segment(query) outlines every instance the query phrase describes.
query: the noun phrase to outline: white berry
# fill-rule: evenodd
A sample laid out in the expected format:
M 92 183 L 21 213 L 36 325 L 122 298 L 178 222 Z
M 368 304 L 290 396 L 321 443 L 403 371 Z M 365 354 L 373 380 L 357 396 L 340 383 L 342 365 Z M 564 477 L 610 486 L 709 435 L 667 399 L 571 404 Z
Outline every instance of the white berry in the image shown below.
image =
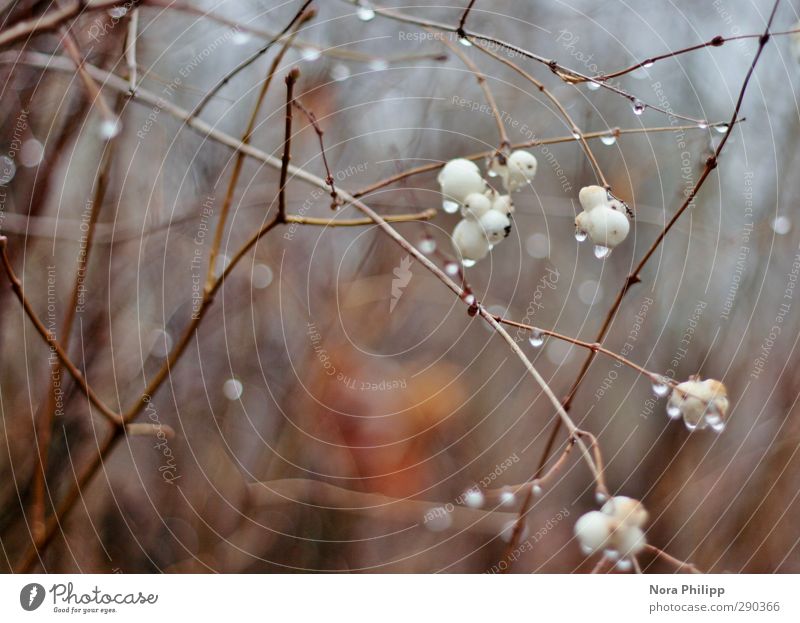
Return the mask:
M 505 184 L 508 191 L 512 192 L 517 190 L 526 183 L 531 181 L 536 174 L 537 166 L 537 161 L 534 155 L 529 152 L 522 150 L 516 150 L 507 158 L 507 170 L 504 179 Z
M 481 226 L 477 221 L 470 219 L 464 219 L 458 223 L 453 232 L 452 239 L 455 248 L 463 260 L 468 260 L 474 262 L 482 259 L 489 253 L 490 245 L 485 235 Z
M 605 548 L 612 529 L 609 517 L 605 513 L 598 511 L 590 511 L 579 518 L 576 523 L 574 528 L 575 534 L 584 552 L 588 554 L 597 552 Z
M 587 213 L 588 218 L 581 221 L 583 226 L 595 244 L 612 249 L 622 243 L 626 238 L 630 229 L 630 224 L 627 217 L 624 213 L 607 206 L 598 206 Z
M 472 193 L 465 198 L 462 208 L 462 215 L 466 218 L 479 219 L 492 209 L 492 202 L 489 197 L 482 193 Z
M 469 168 L 464 165 L 460 165 L 447 170 L 443 170 L 439 177 L 441 187 L 441 191 L 445 199 L 453 201 L 459 204 L 463 204 L 467 196 L 474 193 L 484 193 L 486 184 L 478 171 Z
M 494 210 L 490 210 L 480 217 L 478 222 L 489 243 L 493 245 L 500 242 L 509 235 L 512 228 L 510 218 L 501 212 Z
M 604 206 L 608 203 L 608 193 L 606 189 L 600 186 L 592 185 L 581 189 L 579 193 L 579 201 L 584 211 L 588 212 L 595 208 L 595 207 Z

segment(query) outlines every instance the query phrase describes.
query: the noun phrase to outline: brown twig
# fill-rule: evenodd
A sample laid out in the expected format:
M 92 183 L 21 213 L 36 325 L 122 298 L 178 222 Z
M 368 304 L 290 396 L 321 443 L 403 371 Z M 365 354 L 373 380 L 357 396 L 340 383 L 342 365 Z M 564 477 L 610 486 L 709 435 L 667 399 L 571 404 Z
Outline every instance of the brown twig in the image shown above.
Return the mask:
M 458 56 L 474 76 L 486 99 L 496 123 L 498 129 L 499 139 L 499 151 L 503 152 L 511 147 L 511 143 L 506 130 L 503 118 L 492 91 L 487 82 L 485 74 L 481 72 L 477 66 L 458 46 L 443 38 L 442 43 Z
M 694 574 L 703 574 L 694 564 L 682 561 L 670 555 L 657 547 L 650 544 L 645 545 L 645 549 L 655 555 L 655 556 L 676 567 L 678 571 L 691 573 Z
M 19 22 L 0 32 L 0 48 L 28 38 L 32 35 L 57 30 L 73 18 L 91 11 L 96 11 L 110 8 L 119 4 L 119 0 L 103 0 L 96 2 L 92 2 L 85 0 L 76 0 L 40 16 Z
M 202 112 L 209 101 L 237 75 L 269 51 L 272 46 L 286 35 L 302 17 L 313 0 L 305 0 L 305 1 L 292 19 L 277 36 L 272 39 L 231 70 L 211 89 L 206 93 L 192 112 L 192 116 L 199 116 Z
M 57 407 L 56 398 L 56 383 L 61 377 L 61 366 L 59 361 L 58 369 L 52 371 L 47 396 L 44 401 L 43 412 L 37 416 L 37 431 L 38 468 L 34 473 L 32 487 L 33 493 L 32 508 L 32 530 L 34 542 L 41 538 L 45 525 L 45 505 L 46 475 L 53 421 Z M 86 230 L 85 250 L 82 258 L 79 258 L 79 266 L 76 272 L 70 299 L 66 311 L 61 330 L 61 345 L 65 353 L 68 353 L 72 329 L 77 308 L 83 279 L 81 275 L 81 266 L 87 267 L 92 247 L 98 218 L 104 202 L 110 175 L 110 168 L 113 157 L 116 141 L 112 140 L 107 144 L 101 159 L 89 219 Z
M 286 216 L 285 189 L 286 188 L 291 149 L 292 127 L 293 96 L 294 86 L 300 73 L 298 68 L 293 68 L 286 77 L 286 95 L 285 116 L 284 137 L 283 152 L 281 161 L 278 202 L 278 217 L 279 222 L 285 222 Z
M 456 32 L 463 37 L 464 29 L 468 16 L 477 0 L 470 0 L 467 6 L 463 12 L 459 21 L 459 22 Z
M 618 128 L 607 130 L 583 133 L 582 137 L 586 140 L 591 140 L 611 136 L 617 137 L 632 134 L 645 134 L 697 130 L 701 129 L 694 123 L 693 125 L 622 129 Z M 438 170 L 444 166 L 445 162 L 433 162 L 415 167 L 378 181 L 352 193 L 356 197 L 363 197 L 377 190 L 412 176 Z M 575 142 L 579 140 L 575 135 L 542 139 L 537 139 L 511 144 L 510 149 L 520 149 L 539 146 Z M 496 150 L 485 150 L 479 152 L 463 156 L 463 158 L 474 161 L 483 159 L 494 154 Z M 716 122 L 708 125 L 712 127 L 727 125 L 727 122 Z M 739 119 L 739 123 L 745 119 Z
M 214 278 L 214 269 L 231 205 L 233 201 L 244 162 L 245 155 L 242 151 L 237 152 L 218 220 L 209 254 L 208 268 L 206 280 L 206 285 L 211 284 Z M 311 10 L 304 13 L 293 28 L 289 36 L 271 64 L 263 81 L 245 131 L 240 141 L 244 144 L 250 144 L 261 107 L 271 84 L 272 80 L 297 33 L 297 29 L 315 16 L 315 12 Z
M 63 365 L 78 384 L 82 391 L 96 408 L 113 424 L 118 426 L 122 423 L 120 416 L 106 405 L 95 393 L 93 389 L 89 386 L 82 374 L 72 362 L 53 333 L 47 329 L 39 318 L 25 294 L 22 283 L 14 271 L 8 255 L 7 245 L 8 241 L 5 236 L 0 236 L 0 258 L 6 273 L 11 283 L 12 290 L 22 305 L 25 312 L 40 335 L 53 350 Z
M 334 177 L 331 171 L 327 158 L 323 139 L 324 133 L 319 124 L 314 113 L 306 108 L 299 99 L 295 99 L 293 103 L 306 117 L 309 122 L 312 126 L 317 136 L 320 148 L 321 155 L 326 174 L 325 181 L 330 186 L 331 208 L 336 209 L 341 205 L 341 201 L 336 191 Z
M 548 59 L 540 55 L 495 37 L 463 29 L 459 30 L 457 26 L 415 17 L 393 9 L 389 9 L 373 5 L 375 12 L 380 15 L 400 22 L 441 31 L 454 33 L 469 40 L 481 40 L 530 59 L 547 66 L 551 71 L 563 81 L 569 84 L 577 84 L 585 82 L 592 82 L 640 106 L 642 110 L 648 108 L 667 116 L 681 119 L 698 124 L 707 123 L 703 120 L 680 114 L 657 105 L 651 104 L 616 86 L 577 71 L 562 65 L 553 59 Z M 357 0 L 350 0 L 351 4 Z
M 610 190 L 610 186 L 599 164 L 582 131 L 577 125 L 567 110 L 562 104 L 543 83 L 524 70 L 518 65 L 509 59 L 505 58 L 482 45 L 478 45 L 477 48 L 494 59 L 504 64 L 512 69 L 532 84 L 555 105 L 564 119 L 569 125 L 575 139 L 579 141 L 588 159 L 594 170 L 601 185 Z

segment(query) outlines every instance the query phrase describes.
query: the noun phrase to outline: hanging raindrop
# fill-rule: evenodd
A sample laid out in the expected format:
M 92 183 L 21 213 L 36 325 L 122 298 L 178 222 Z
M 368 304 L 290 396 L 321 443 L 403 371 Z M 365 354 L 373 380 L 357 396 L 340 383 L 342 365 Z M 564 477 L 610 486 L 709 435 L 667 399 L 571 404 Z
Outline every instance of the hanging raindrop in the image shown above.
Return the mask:
M 544 337 L 541 331 L 534 329 L 531 333 L 529 337 L 529 341 L 530 345 L 534 348 L 538 348 L 542 346 L 544 341 Z
M 427 255 L 431 254 L 436 251 L 437 246 L 436 241 L 432 237 L 426 236 L 421 239 L 419 243 L 419 248 L 421 252 Z
M 616 136 L 612 134 L 607 134 L 609 135 L 604 135 L 600 137 L 600 139 L 603 145 L 607 146 L 611 146 L 615 144 L 617 140 Z
M 444 270 L 450 277 L 458 275 L 460 271 L 459 265 L 455 261 L 450 261 L 445 264 Z
M 645 109 L 645 104 L 637 99 L 632 102 L 632 108 L 635 115 L 640 116 L 642 115 Z
M 451 200 L 445 199 L 442 203 L 442 207 L 444 211 L 449 214 L 455 214 L 459 209 L 459 204 Z
M 680 418 L 682 413 L 680 408 L 675 405 L 671 404 L 667 406 L 666 411 L 667 414 L 670 419 L 676 419 Z
M 576 229 L 575 234 L 575 238 L 578 242 L 582 242 L 586 240 L 588 236 L 587 232 L 579 229 Z
M 663 377 L 659 377 L 653 381 L 652 388 L 653 392 L 657 397 L 661 398 L 666 396 L 669 391 L 669 385 Z
M 611 253 L 611 249 L 602 245 L 595 245 L 594 250 L 594 254 L 596 258 L 600 259 L 604 259 L 608 257 Z
M 365 3 L 361 3 L 357 11 L 357 17 L 362 21 L 366 22 L 370 21 L 375 18 L 375 12 L 369 4 Z
M 465 268 L 470 268 L 476 265 L 476 261 L 471 259 L 465 258 L 463 260 L 462 258 L 462 263 Z

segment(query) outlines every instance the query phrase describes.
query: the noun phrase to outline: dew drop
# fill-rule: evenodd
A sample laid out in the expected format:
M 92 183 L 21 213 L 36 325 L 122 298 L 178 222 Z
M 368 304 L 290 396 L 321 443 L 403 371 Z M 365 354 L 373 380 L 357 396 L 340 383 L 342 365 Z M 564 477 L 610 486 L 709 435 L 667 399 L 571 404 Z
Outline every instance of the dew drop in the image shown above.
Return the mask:
M 125 6 L 121 6 L 119 7 L 114 7 L 110 8 L 107 12 L 109 16 L 113 19 L 118 20 L 122 19 L 128 12 L 128 8 Z
M 386 60 L 381 58 L 377 58 L 370 61 L 369 66 L 373 71 L 384 71 L 389 68 L 389 62 Z
M 708 126 L 709 125 L 705 122 L 699 122 L 696 126 L 700 129 L 706 129 Z
M 308 62 L 312 62 L 318 60 L 321 56 L 321 52 L 315 48 L 307 47 L 302 50 L 301 55 L 303 59 Z
M 121 122 L 116 118 L 108 119 L 103 121 L 100 126 L 100 135 L 105 140 L 110 140 L 119 134 L 121 127 Z
M 585 241 L 586 240 L 588 236 L 587 232 L 576 228 L 575 233 L 575 237 L 576 241 L 581 242 Z
M 460 271 L 459 265 L 455 261 L 450 261 L 445 264 L 444 269 L 447 274 L 452 277 L 458 275 Z
M 608 497 L 605 493 L 601 491 L 597 491 L 595 495 L 595 499 L 598 504 L 603 504 L 607 501 Z
M 578 132 L 572 132 L 572 137 L 577 140 L 580 140 L 581 136 L 582 135 Z
M 505 506 L 509 506 L 513 504 L 515 500 L 515 496 L 513 492 L 509 491 L 503 491 L 500 495 L 500 499 L 501 505 Z
M 351 74 L 350 69 L 346 65 L 339 63 L 334 66 L 331 70 L 331 76 L 335 81 L 340 82 L 348 79 Z
M 460 39 L 459 37 L 459 43 L 464 46 L 466 47 L 470 47 L 473 45 L 469 40 L 469 39 L 465 37 L 461 37 Z
M 697 428 L 697 424 L 687 420 L 686 419 L 684 423 L 688 431 L 695 431 Z
M 606 549 L 604 552 L 605 557 L 608 559 L 612 561 L 616 561 L 619 559 L 620 555 L 618 551 L 616 550 L 610 549 Z
M 788 233 L 791 229 L 791 221 L 788 217 L 784 216 L 778 216 L 773 220 L 772 224 L 772 228 L 774 232 L 780 235 L 784 235 Z
M 532 487 L 532 494 L 537 497 L 541 496 L 543 492 L 543 490 L 541 486 L 535 483 Z
M 511 542 L 517 524 L 517 520 L 511 520 L 504 525 L 500 534 L 500 538 L 507 543 Z M 520 541 L 524 541 L 528 535 L 528 527 L 527 522 L 524 522 L 520 534 Z
M 635 115 L 640 116 L 642 115 L 645 109 L 645 104 L 637 99 L 632 102 L 632 108 Z
M 465 268 L 470 268 L 476 265 L 477 262 L 474 260 L 466 258 L 462 258 L 462 263 Z
M 627 572 L 631 570 L 633 565 L 631 561 L 627 559 L 622 559 L 617 561 L 615 565 L 616 569 L 622 572 Z
M 715 125 L 715 129 L 718 133 L 723 134 L 727 133 L 730 127 L 726 124 L 721 124 L 716 126 Z
M 602 144 L 606 146 L 613 146 L 617 141 L 616 135 L 611 134 L 607 134 L 609 135 L 604 135 L 600 137 Z
M 455 214 L 459 209 L 459 205 L 458 203 L 448 199 L 444 199 L 442 203 L 442 207 L 444 211 L 449 214 Z
M 654 64 L 654 62 L 650 60 L 646 61 L 641 66 L 646 69 L 648 68 L 651 68 Z
M 223 385 L 223 393 L 228 400 L 234 401 L 239 399 L 243 393 L 243 386 L 240 380 L 232 378 L 225 381 Z
M 452 518 L 451 514 L 446 507 L 440 506 L 430 509 L 425 515 L 424 525 L 429 530 L 433 532 L 440 532 L 448 529 L 452 524 Z
M 611 249 L 602 245 L 595 245 L 594 250 L 594 254 L 596 258 L 600 259 L 604 259 L 608 257 L 611 253 Z
M 464 496 L 464 501 L 465 505 L 471 508 L 479 508 L 483 506 L 484 502 L 484 497 L 483 493 L 477 490 L 473 489 L 466 492 Z
M 601 86 L 598 82 L 594 82 L 590 81 L 588 82 L 587 83 L 587 88 L 592 91 L 595 91 L 601 88 Z
M 709 425 L 711 426 L 711 427 L 714 432 L 719 433 L 723 432 L 726 426 L 725 422 L 721 420 L 715 423 Z
M 581 545 L 580 548 L 583 554 L 588 556 L 592 554 L 594 550 L 590 547 L 585 545 Z
M 545 234 L 538 232 L 533 234 L 526 240 L 525 247 L 529 256 L 539 259 L 548 257 L 549 253 L 549 240 Z
M 476 302 L 475 296 L 472 294 L 467 294 L 463 299 L 466 304 L 471 306 L 472 305 Z
M 357 17 L 362 21 L 366 22 L 370 21 L 375 18 L 375 12 L 372 7 L 363 2 L 357 11 Z
M 660 377 L 653 381 L 652 388 L 653 392 L 657 397 L 662 398 L 668 394 L 669 390 L 669 385 L 663 377 Z
M 243 45 L 248 43 L 251 38 L 249 34 L 245 32 L 241 31 L 237 31 L 231 38 L 232 43 L 236 45 Z
M 534 329 L 531 333 L 529 337 L 529 341 L 530 345 L 534 348 L 539 348 L 543 345 L 544 341 L 544 337 L 541 331 Z
M 20 162 L 26 167 L 35 167 L 42 161 L 44 153 L 44 148 L 41 142 L 34 138 L 32 138 L 25 141 L 22 145 L 20 151 Z
M 168 332 L 159 329 L 152 332 L 151 337 L 151 342 L 150 355 L 151 355 L 157 358 L 164 358 L 168 356 L 172 348 L 172 338 Z
M 251 280 L 254 288 L 259 289 L 265 289 L 272 283 L 273 277 L 273 271 L 267 264 L 258 264 L 253 267 Z
M 434 253 L 437 247 L 436 241 L 432 237 L 426 236 L 421 239 L 419 243 L 419 248 L 421 252 L 427 255 Z
M 681 408 L 673 404 L 667 405 L 666 412 L 670 419 L 677 419 L 681 417 Z

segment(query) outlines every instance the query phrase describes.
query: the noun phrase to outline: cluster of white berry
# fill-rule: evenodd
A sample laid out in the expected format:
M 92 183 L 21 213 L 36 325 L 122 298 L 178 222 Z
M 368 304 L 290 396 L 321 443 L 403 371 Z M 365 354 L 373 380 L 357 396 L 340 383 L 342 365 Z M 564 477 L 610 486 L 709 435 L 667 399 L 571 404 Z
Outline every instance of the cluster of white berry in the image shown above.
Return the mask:
M 632 557 L 639 553 L 646 545 L 645 535 L 642 529 L 648 518 L 648 513 L 640 501 L 624 496 L 615 496 L 606 501 L 600 511 L 590 511 L 579 518 L 575 525 L 574 530 L 583 552 L 587 555 L 602 552 L 607 559 L 615 562 L 616 567 L 623 572 L 632 568 Z
M 629 233 L 630 227 L 628 216 L 629 208 L 621 201 L 612 196 L 607 189 L 600 186 L 593 185 L 582 188 L 579 194 L 579 201 L 583 209 L 575 218 L 576 238 L 580 243 L 589 237 L 595 245 L 595 256 L 601 259 L 607 257 L 613 249 L 624 241 Z
M 728 411 L 729 403 L 726 386 L 717 380 L 711 379 L 702 380 L 699 376 L 693 375 L 688 380 L 677 385 L 673 390 L 670 396 L 667 407 L 667 413 L 670 418 L 675 419 L 682 417 L 687 428 L 691 431 L 709 426 L 716 432 L 722 432 L 725 427 L 724 419 Z
M 508 236 L 511 230 L 511 219 L 514 209 L 510 194 L 502 194 L 489 186 L 475 163 L 462 157 L 447 162 L 437 178 L 443 197 L 443 208 L 445 212 L 454 213 L 460 209 L 463 218 L 456 226 L 452 235 L 452 241 L 464 265 L 468 267 L 487 256 L 494 246 Z M 537 165 L 536 158 L 530 153 L 523 150 L 516 150 L 507 157 L 501 154 L 494 155 L 488 166 L 488 177 L 501 177 L 507 193 L 517 191 L 535 176 Z

